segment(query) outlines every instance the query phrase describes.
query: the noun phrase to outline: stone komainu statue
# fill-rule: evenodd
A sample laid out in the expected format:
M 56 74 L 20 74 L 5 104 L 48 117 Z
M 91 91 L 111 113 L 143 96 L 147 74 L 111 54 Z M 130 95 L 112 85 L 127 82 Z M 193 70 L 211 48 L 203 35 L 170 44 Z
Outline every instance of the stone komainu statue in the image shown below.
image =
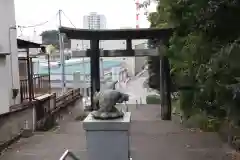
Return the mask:
M 99 119 L 113 119 L 123 117 L 124 113 L 115 107 L 116 103 L 122 103 L 129 100 L 129 95 L 127 94 L 125 94 L 116 90 L 112 90 L 108 89 L 110 90 L 99 91 L 101 92 L 96 92 L 94 96 L 94 105 L 98 103 L 99 107 L 100 108 L 96 111 L 93 111 L 92 114 L 94 118 Z

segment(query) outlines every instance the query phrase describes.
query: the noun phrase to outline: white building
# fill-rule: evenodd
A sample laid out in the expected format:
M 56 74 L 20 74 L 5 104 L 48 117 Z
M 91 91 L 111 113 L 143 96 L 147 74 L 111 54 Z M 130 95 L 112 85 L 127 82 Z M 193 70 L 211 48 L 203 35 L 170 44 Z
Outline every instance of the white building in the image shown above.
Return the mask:
M 12 90 L 15 89 L 20 89 L 19 72 L 18 59 L 17 40 L 17 36 L 16 29 L 13 27 L 16 25 L 15 16 L 15 11 L 14 0 L 1 0 L 0 3 L 0 22 L 1 20 L 0 27 L 0 73 L 1 77 L 0 82 L 0 98 L 1 103 L 0 110 L 0 114 L 5 113 L 9 111 L 9 107 L 14 104 L 20 103 L 20 94 L 19 92 L 17 97 L 13 98 L 13 95 Z M 10 53 L 10 55 L 4 55 L 4 53 Z
M 86 29 L 106 29 L 106 18 L 105 16 L 101 14 L 97 14 L 96 12 L 92 12 L 83 17 L 83 28 Z M 85 50 L 89 48 L 90 48 L 90 41 L 86 40 L 71 40 L 71 49 L 74 50 Z M 102 47 L 103 49 L 103 41 L 100 41 L 99 45 L 101 49 Z
M 86 29 L 106 29 L 106 17 L 104 15 L 98 14 L 96 12 L 93 12 L 89 13 L 89 15 L 85 15 L 83 18 L 83 28 Z

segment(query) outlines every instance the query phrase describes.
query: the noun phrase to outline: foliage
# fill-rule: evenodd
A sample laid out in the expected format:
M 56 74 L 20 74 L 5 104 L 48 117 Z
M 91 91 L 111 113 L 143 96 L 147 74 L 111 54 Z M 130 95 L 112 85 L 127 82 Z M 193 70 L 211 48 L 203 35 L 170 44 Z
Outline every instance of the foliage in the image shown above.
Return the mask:
M 160 74 L 159 76 L 160 70 L 160 58 L 153 56 L 155 57 L 151 56 L 149 57 L 148 58 L 148 66 L 149 76 L 149 80 L 148 84 L 150 88 L 153 88 L 158 90 L 159 92 L 160 90 Z
M 159 95 L 148 95 L 146 98 L 146 103 L 149 104 L 160 104 L 160 100 L 161 102 L 160 97 Z
M 240 85 L 238 77 L 240 77 L 240 66 L 239 62 L 240 54 L 240 46 L 239 42 L 240 34 L 240 2 L 235 0 L 203 0 L 199 1 L 191 0 L 174 0 L 170 1 L 164 0 L 160 1 L 157 7 L 157 12 L 149 14 L 149 20 L 151 23 L 151 27 L 163 28 L 170 27 L 175 27 L 175 31 L 169 41 L 169 47 L 167 51 L 167 55 L 170 60 L 171 70 L 171 76 L 174 83 L 178 86 L 180 94 L 180 104 L 186 118 L 198 113 L 204 113 L 208 117 L 212 117 L 221 120 L 228 119 L 235 122 L 235 124 L 239 123 L 240 103 Z M 149 73 L 156 75 L 152 79 L 157 81 L 159 77 L 159 72 L 151 67 Z M 156 86 L 150 86 L 158 90 Z M 151 46 L 154 42 L 149 42 Z
M 56 52 L 56 48 L 52 45 L 48 45 L 46 48 L 48 54 L 50 54 L 50 55 L 55 53 Z
M 59 32 L 56 30 L 46 30 L 48 31 L 44 31 L 41 33 L 42 39 L 43 44 L 48 45 L 52 45 L 56 47 L 57 48 L 59 48 Z M 66 48 L 70 48 L 70 42 L 67 38 L 66 35 L 63 35 L 64 47 Z

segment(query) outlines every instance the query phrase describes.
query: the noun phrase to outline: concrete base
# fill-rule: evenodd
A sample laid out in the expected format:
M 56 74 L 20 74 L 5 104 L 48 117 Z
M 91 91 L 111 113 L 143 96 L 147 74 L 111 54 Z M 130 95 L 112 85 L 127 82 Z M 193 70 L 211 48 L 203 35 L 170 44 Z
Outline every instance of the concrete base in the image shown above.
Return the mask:
M 113 120 L 97 120 L 93 118 L 91 114 L 90 113 L 83 122 L 83 126 L 86 131 L 87 147 L 88 159 L 91 160 L 129 160 L 129 133 L 131 117 L 131 112 L 126 112 L 123 118 L 121 118 Z
M 26 138 L 28 138 L 32 136 L 33 134 L 32 130 L 30 129 L 24 129 L 22 132 L 22 133 L 21 137 Z

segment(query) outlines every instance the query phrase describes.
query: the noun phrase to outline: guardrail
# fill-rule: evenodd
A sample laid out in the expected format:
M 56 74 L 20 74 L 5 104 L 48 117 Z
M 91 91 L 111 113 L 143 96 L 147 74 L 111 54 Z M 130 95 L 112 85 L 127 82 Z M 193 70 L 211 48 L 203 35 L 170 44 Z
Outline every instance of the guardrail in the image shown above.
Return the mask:
M 74 89 L 69 91 L 65 94 L 56 98 L 56 109 L 65 107 L 74 101 L 80 98 L 81 97 L 80 88 L 76 89 Z
M 80 90 L 79 88 L 77 89 L 73 89 L 69 91 L 63 95 L 59 97 L 56 97 L 56 94 L 54 94 L 48 97 L 48 99 L 37 101 L 40 103 L 38 103 L 41 107 L 36 108 L 37 130 L 47 130 L 51 128 L 56 122 L 56 121 L 60 114 L 60 111 L 67 108 L 67 107 L 81 98 Z
M 73 153 L 68 150 L 66 150 L 60 158 L 59 160 L 66 160 L 67 157 L 69 157 L 74 160 L 81 160 L 73 154 Z

